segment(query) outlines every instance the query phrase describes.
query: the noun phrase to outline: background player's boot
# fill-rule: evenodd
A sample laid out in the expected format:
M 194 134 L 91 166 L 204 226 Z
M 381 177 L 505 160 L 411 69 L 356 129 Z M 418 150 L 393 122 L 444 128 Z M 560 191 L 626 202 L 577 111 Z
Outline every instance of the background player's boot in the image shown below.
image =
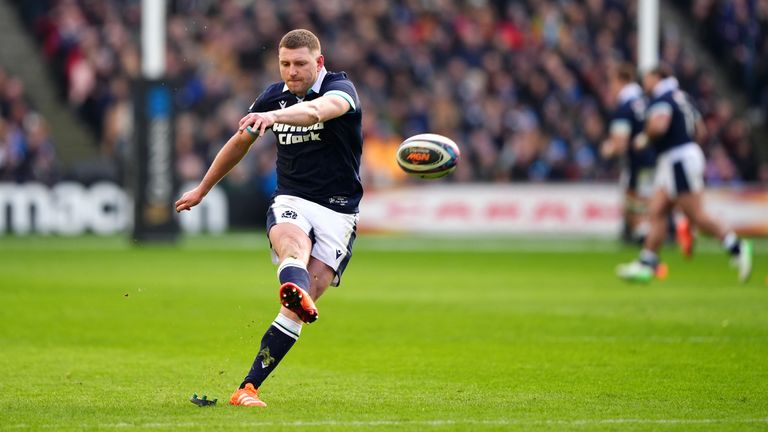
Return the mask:
M 619 278 L 632 282 L 641 282 L 645 283 L 649 282 L 654 278 L 662 279 L 666 278 L 668 271 L 667 265 L 660 262 L 656 269 L 651 266 L 638 261 L 631 261 L 633 262 L 618 265 L 616 269 L 616 273 Z
M 234 405 L 254 407 L 267 407 L 266 403 L 260 400 L 258 393 L 258 389 L 254 388 L 253 384 L 247 383 L 244 388 L 235 390 L 230 399 L 230 404 Z
M 318 310 L 309 294 L 304 290 L 292 282 L 287 282 L 280 286 L 279 293 L 280 301 L 282 305 L 296 314 L 304 323 L 313 323 L 318 317 Z
M 675 227 L 676 235 L 676 239 L 682 254 L 684 258 L 688 259 L 692 256 L 694 243 L 694 237 L 692 228 L 688 219 L 683 217 L 677 220 Z
M 738 281 L 745 284 L 750 278 L 752 270 L 752 260 L 753 250 L 751 241 L 747 240 L 741 240 L 739 246 L 739 254 L 732 258 L 732 265 L 738 269 Z

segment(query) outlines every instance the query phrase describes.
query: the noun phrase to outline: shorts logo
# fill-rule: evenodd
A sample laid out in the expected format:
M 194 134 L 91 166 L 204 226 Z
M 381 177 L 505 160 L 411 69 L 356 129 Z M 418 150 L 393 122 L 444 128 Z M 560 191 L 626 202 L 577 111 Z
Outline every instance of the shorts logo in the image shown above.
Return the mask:
M 297 217 L 297 213 L 295 211 L 289 210 L 287 210 L 282 213 L 281 218 L 286 219 L 294 219 L 294 221 Z
M 342 255 L 342 251 L 338 249 L 336 251 L 336 259 L 337 259 Z
M 345 206 L 349 203 L 347 197 L 341 196 L 333 196 L 328 199 L 329 203 L 341 206 Z

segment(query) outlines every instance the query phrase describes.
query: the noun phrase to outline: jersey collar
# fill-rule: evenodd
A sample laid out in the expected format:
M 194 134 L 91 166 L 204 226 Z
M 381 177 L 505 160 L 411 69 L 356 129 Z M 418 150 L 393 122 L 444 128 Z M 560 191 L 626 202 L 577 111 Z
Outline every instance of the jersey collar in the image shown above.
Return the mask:
M 317 79 L 308 91 L 307 95 L 314 93 L 319 93 L 323 81 L 327 73 L 327 69 L 323 66 L 319 72 Z M 283 92 L 289 91 L 287 84 L 284 83 Z
M 654 97 L 658 97 L 662 95 L 671 91 L 677 90 L 679 86 L 678 80 L 673 77 L 668 77 L 658 82 L 654 87 L 652 92 Z
M 642 96 L 642 88 L 635 82 L 624 85 L 618 94 L 617 100 L 622 104 L 632 99 Z

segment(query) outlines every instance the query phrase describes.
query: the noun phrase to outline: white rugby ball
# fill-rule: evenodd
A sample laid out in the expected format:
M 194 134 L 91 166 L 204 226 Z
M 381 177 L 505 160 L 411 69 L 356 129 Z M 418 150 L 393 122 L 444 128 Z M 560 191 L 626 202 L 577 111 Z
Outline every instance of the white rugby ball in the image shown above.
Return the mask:
M 413 136 L 402 142 L 398 148 L 396 156 L 398 165 L 409 175 L 425 179 L 433 179 L 442 177 L 455 170 L 460 156 L 460 151 L 458 146 L 453 140 L 438 134 L 426 133 Z

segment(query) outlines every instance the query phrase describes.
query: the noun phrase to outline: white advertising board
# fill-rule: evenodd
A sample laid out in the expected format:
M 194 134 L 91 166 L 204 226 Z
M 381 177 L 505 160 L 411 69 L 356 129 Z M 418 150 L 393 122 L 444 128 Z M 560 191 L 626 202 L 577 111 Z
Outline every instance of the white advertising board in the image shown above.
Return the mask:
M 612 236 L 618 235 L 622 222 L 623 194 L 616 184 L 551 184 L 463 185 L 441 184 L 367 192 L 361 205 L 360 229 L 371 232 L 486 234 L 546 234 Z M 716 217 L 741 233 L 749 235 L 768 235 L 768 191 L 759 189 L 740 190 L 708 190 L 705 196 L 705 207 Z

